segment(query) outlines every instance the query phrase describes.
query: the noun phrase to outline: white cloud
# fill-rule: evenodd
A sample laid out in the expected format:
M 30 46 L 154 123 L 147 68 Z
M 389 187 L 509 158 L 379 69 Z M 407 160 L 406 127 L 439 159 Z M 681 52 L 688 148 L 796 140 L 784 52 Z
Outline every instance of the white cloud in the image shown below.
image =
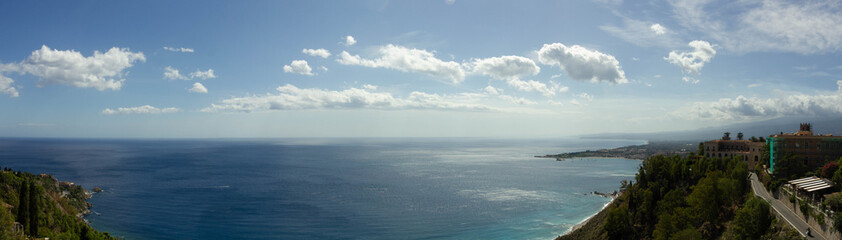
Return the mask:
M 305 75 L 310 75 L 310 76 L 314 75 L 311 68 L 305 60 L 293 60 L 290 65 L 285 65 L 283 68 L 284 72 L 291 73 L 295 73 Z
M 456 0 L 445 0 L 445 3 L 448 5 L 452 5 L 454 4 Z
M 663 35 L 666 33 L 667 29 L 661 25 L 656 23 L 651 25 L 650 28 L 655 34 L 659 35 Z
M 507 95 L 498 95 L 499 98 L 506 101 L 517 104 L 522 105 L 534 105 L 538 103 L 521 97 L 520 98 Z
M 302 53 L 312 56 L 320 57 L 325 58 L 327 58 L 332 55 L 331 54 L 328 50 L 321 48 L 319 49 L 304 49 L 303 48 Z
M 747 88 L 753 88 L 762 86 L 762 84 L 758 83 L 753 83 L 755 84 L 751 84 L 747 85 Z
M 39 87 L 48 84 L 61 84 L 84 88 L 94 88 L 101 91 L 106 90 L 119 90 L 125 80 L 123 70 L 132 66 L 135 61 L 145 61 L 145 55 L 140 52 L 132 52 L 125 48 L 114 47 L 103 53 L 96 50 L 92 56 L 86 57 L 74 50 L 54 50 L 44 45 L 40 49 L 36 50 L 26 59 L 19 63 L 9 64 L 8 68 L 21 73 L 28 73 L 40 78 Z
M 123 107 L 118 108 L 115 110 L 108 108 L 105 109 L 100 113 L 108 115 L 127 114 L 153 114 L 170 113 L 174 113 L 182 111 L 181 109 L 172 107 L 166 108 L 158 108 L 148 105 L 144 105 L 142 106 L 125 108 Z
M 166 68 L 165 66 L 164 77 L 165 79 L 174 80 L 187 80 L 189 79 L 185 76 L 181 75 L 178 69 L 176 69 L 171 66 L 167 66 Z
M 191 79 L 196 78 L 200 78 L 204 80 L 207 79 L 211 78 L 216 78 L 216 76 L 214 73 L 213 69 L 209 69 L 206 71 L 201 71 L 197 69 L 195 72 L 189 74 Z
M 167 47 L 165 46 L 162 48 L 168 51 L 175 52 L 186 52 L 193 53 L 194 51 L 194 49 L 190 48 L 177 48 Z
M 340 64 L 349 65 L 355 65 L 373 68 L 383 68 L 394 69 L 406 72 L 413 72 L 422 73 L 437 77 L 450 79 L 454 83 L 459 83 L 463 81 L 465 77 L 465 73 L 460 64 L 452 61 L 443 61 L 435 57 L 433 53 L 422 49 L 411 49 L 400 46 L 390 45 L 380 47 L 378 51 L 379 57 L 375 59 L 366 59 L 362 58 L 358 55 L 352 55 L 347 52 L 343 51 L 337 60 Z
M 378 86 L 368 84 L 364 84 L 363 87 L 364 89 L 369 90 L 377 90 Z
M 208 92 L 207 88 L 200 83 L 198 82 L 197 82 L 193 84 L 193 87 L 188 90 L 189 92 L 202 93 L 208 93 Z
M 584 93 L 574 94 L 574 96 L 575 96 L 582 99 L 588 101 L 586 102 L 591 102 L 593 100 L 593 96 L 587 93 L 586 93 L 582 92 Z
M 328 68 L 324 66 L 320 66 L 320 70 L 321 69 L 325 72 L 329 71 L 328 70 Z
M 689 76 L 683 76 L 681 80 L 688 83 L 697 84 L 701 81 L 699 79 Z
M 419 92 L 413 92 L 404 98 L 397 98 L 386 92 L 373 92 L 369 89 L 352 88 L 340 91 L 325 90 L 312 88 L 308 89 L 302 89 L 289 84 L 277 88 L 278 94 L 272 94 L 238 97 L 223 100 L 218 104 L 213 104 L 209 107 L 202 109 L 203 112 L 244 112 L 278 110 L 334 109 L 369 109 L 392 110 L 420 109 L 469 111 L 490 111 L 494 109 L 484 105 L 474 103 L 469 100 L 461 99 L 455 96 L 442 95 Z
M 357 42 L 354 37 L 349 35 L 350 36 L 346 36 L 345 43 L 346 46 L 350 46 L 356 44 Z
M 607 82 L 617 84 L 629 83 L 624 73 L 615 57 L 598 51 L 587 49 L 578 45 L 568 47 L 560 43 L 555 43 L 551 44 L 546 44 L 538 51 L 539 61 L 543 64 L 560 66 L 572 79 L 582 81 L 589 81 L 594 83 Z
M 472 70 L 472 73 L 486 75 L 499 80 L 514 78 L 519 78 L 527 76 L 533 76 L 539 73 L 540 69 L 532 59 L 519 56 L 502 56 L 475 60 L 471 63 L 466 65 L 466 67 Z
M 18 97 L 19 93 L 15 87 L 13 86 L 14 80 L 10 78 L 0 75 L 0 93 L 2 93 L 10 96 L 11 97 Z
M 738 52 L 776 51 L 809 54 L 835 52 L 842 49 L 842 14 L 838 14 L 842 8 L 838 1 L 826 0 L 793 2 L 780 0 L 765 0 L 763 1 L 671 1 L 673 12 L 679 23 L 689 29 L 693 29 L 703 33 L 719 42 L 727 50 Z M 730 11 L 719 11 L 726 8 Z
M 490 97 L 496 97 L 502 100 L 520 105 L 532 105 L 537 104 L 536 102 L 520 97 L 521 98 L 503 94 L 503 89 L 496 88 L 492 86 L 488 86 L 482 89 L 483 93 L 481 94 Z
M 499 95 L 502 91 L 502 89 L 498 89 L 492 86 L 487 86 L 484 90 L 487 94 L 492 95 Z
M 537 81 L 532 80 L 524 81 L 516 78 L 512 78 L 507 80 L 507 84 L 513 87 L 518 90 L 522 91 L 531 92 L 538 92 L 547 97 L 551 97 L 555 96 L 557 89 L 553 88 L 554 87 L 549 87 L 545 84 Z M 567 88 L 565 87 L 564 91 L 567 91 Z
M 842 81 L 837 81 L 838 91 L 826 94 L 812 95 L 798 93 L 792 94 L 784 94 L 778 97 L 768 98 L 746 97 L 741 95 L 732 99 L 724 98 L 711 102 L 696 102 L 687 107 L 675 111 L 671 115 L 684 118 L 707 120 L 735 120 L 758 119 L 767 119 L 788 116 L 806 116 L 835 117 L 842 116 Z
M 671 63 L 680 67 L 684 74 L 691 73 L 700 74 L 700 72 L 705 63 L 709 62 L 716 54 L 715 46 L 705 41 L 696 40 L 687 44 L 692 47 L 694 51 L 686 52 L 671 51 L 668 56 L 663 58 Z

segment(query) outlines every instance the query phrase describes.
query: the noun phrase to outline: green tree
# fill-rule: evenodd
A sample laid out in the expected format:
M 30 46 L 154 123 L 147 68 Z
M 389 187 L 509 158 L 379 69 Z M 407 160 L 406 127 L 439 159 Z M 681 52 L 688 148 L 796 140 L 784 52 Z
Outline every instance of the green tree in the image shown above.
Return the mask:
M 799 201 L 799 208 L 807 222 L 809 222 L 809 215 L 810 217 L 811 208 L 807 203 L 806 201 Z
M 704 148 L 704 143 L 702 142 L 700 142 L 698 146 L 698 155 L 703 156 L 704 156 L 705 153 Z
M 842 210 L 842 195 L 839 192 L 831 194 L 825 199 L 824 204 L 834 211 L 838 211 Z
M 609 211 L 606 221 L 604 225 L 604 229 L 607 233 L 610 239 L 624 239 L 630 237 L 631 229 L 629 222 L 628 208 L 625 204 Z
M 731 224 L 728 235 L 730 239 L 760 239 L 763 234 L 767 231 L 772 221 L 772 217 L 770 214 L 770 205 L 761 199 L 753 196 L 738 212 Z
M 710 174 L 706 177 L 699 181 L 697 185 L 693 187 L 692 193 L 687 198 L 687 202 L 698 214 L 699 220 L 696 224 L 700 224 L 704 222 L 714 222 L 718 217 L 723 204 L 721 190 L 716 186 L 721 172 L 715 172 L 714 174 Z
M 0 239 L 20 239 L 13 234 L 11 226 L 13 226 L 14 219 L 12 214 L 4 208 L 0 210 Z M 0 207 L 5 203 L 0 199 Z
M 738 140 L 743 140 L 744 135 L 743 134 L 742 132 L 738 132 L 737 136 Z
M 36 186 L 34 181 L 30 181 L 30 185 L 29 187 L 30 191 L 29 196 L 29 215 L 30 225 L 29 223 L 30 231 L 30 235 L 34 237 L 39 236 L 39 213 L 38 208 L 39 210 L 39 202 L 40 190 L 38 186 Z
M 693 228 L 687 228 L 685 229 L 680 231 L 673 235 L 670 239 L 671 240 L 701 240 L 703 239 L 702 235 L 697 229 Z
M 833 221 L 833 229 L 838 232 L 842 233 L 842 213 L 837 213 L 839 212 L 835 213 L 834 213 L 832 217 Z
M 29 212 L 29 203 L 28 205 L 29 197 L 29 186 L 26 181 L 22 181 L 21 184 L 19 194 L 19 202 L 17 210 L 18 213 L 17 220 L 19 222 L 23 225 L 26 232 L 29 232 L 29 222 L 28 218 Z

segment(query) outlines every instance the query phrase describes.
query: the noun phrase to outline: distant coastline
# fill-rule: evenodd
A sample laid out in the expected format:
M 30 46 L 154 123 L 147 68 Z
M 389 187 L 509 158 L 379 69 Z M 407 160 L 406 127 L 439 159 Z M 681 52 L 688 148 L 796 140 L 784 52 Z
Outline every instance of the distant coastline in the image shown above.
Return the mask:
M 640 145 L 633 145 L 609 149 L 589 150 L 556 154 L 549 154 L 541 156 L 534 156 L 537 158 L 552 158 L 558 161 L 575 158 L 618 158 L 638 160 L 643 160 L 651 156 L 658 155 L 666 155 L 664 156 L 674 155 L 685 156 L 695 151 L 697 147 L 697 143 L 682 141 L 664 141 L 662 142 L 650 142 Z

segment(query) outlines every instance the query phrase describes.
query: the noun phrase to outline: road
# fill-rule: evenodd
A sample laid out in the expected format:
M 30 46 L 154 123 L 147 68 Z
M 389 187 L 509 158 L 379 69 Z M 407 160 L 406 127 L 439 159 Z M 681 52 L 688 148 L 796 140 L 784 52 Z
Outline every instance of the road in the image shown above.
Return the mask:
M 787 207 L 780 201 L 774 198 L 767 192 L 765 188 L 758 180 L 757 176 L 753 173 L 750 174 L 751 183 L 751 187 L 754 194 L 762 198 L 768 202 L 778 214 L 778 215 L 783 217 L 785 221 L 795 228 L 801 235 L 810 239 L 827 239 L 822 234 L 816 231 L 811 231 L 811 237 L 806 236 L 806 229 L 808 228 L 808 224 L 803 220 L 794 212 Z

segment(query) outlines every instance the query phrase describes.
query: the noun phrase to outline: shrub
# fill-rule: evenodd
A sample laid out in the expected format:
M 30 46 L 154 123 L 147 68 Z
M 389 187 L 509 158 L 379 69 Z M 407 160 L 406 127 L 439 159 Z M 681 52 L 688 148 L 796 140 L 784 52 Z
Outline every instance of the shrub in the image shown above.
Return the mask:
M 823 227 L 825 224 L 825 218 L 823 213 L 819 212 L 814 212 L 813 215 L 816 220 L 816 221 L 819 225 Z

